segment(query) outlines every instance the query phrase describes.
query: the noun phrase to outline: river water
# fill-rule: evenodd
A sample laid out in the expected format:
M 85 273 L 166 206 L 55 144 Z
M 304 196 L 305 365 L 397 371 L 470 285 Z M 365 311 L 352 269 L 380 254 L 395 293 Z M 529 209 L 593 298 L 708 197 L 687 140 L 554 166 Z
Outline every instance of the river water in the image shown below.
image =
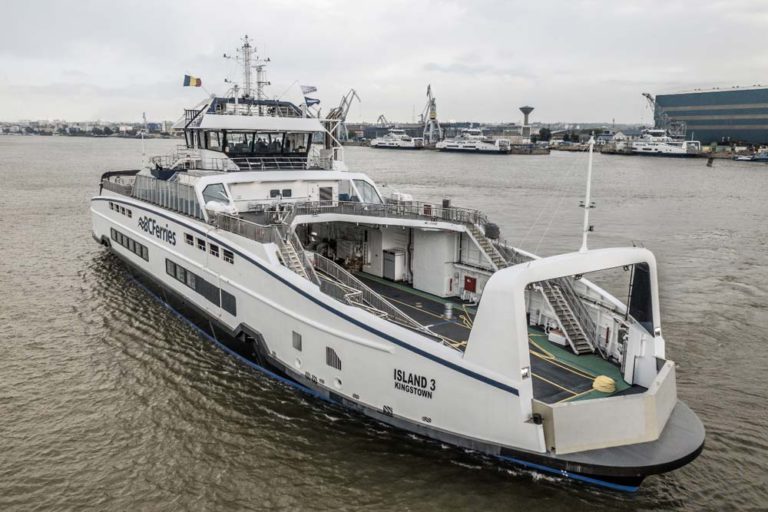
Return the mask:
M 0 510 L 521 510 L 720 510 L 768 508 L 768 413 L 765 372 L 768 368 L 768 166 L 722 161 L 707 169 L 705 161 L 595 155 L 591 248 L 636 244 L 652 249 L 660 262 L 662 319 L 669 357 L 678 363 L 678 395 L 700 415 L 708 431 L 705 451 L 694 463 L 673 473 L 649 478 L 637 494 L 617 494 L 506 468 L 449 447 L 410 436 L 321 403 L 253 371 L 225 355 L 131 280 L 121 265 L 90 238 L 89 203 L 103 171 L 138 167 L 141 142 L 132 140 L 43 137 L 0 137 L 0 479 Z M 547 156 L 461 155 L 346 148 L 349 168 L 367 172 L 377 181 L 425 200 L 451 199 L 454 205 L 481 208 L 501 227 L 503 236 L 513 243 L 543 255 L 579 249 L 586 154 L 557 153 Z M 148 154 L 169 152 L 178 141 L 146 141 Z

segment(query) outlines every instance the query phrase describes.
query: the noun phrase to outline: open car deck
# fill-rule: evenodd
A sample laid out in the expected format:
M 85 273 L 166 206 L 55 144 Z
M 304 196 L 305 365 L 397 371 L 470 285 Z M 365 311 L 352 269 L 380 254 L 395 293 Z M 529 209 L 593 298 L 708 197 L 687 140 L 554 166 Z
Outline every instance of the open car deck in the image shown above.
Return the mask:
M 631 386 L 623 380 L 620 370 L 617 366 L 595 354 L 578 355 L 549 341 L 545 332 L 535 327 L 529 327 L 529 347 L 531 358 L 534 398 L 549 403 L 645 392 L 645 387 Z M 405 284 L 390 281 L 363 273 L 357 273 L 356 277 L 414 319 L 455 346 L 463 349 L 468 341 L 477 308 L 454 298 L 441 298 L 415 289 Z M 601 374 L 610 377 L 616 382 L 616 392 L 605 393 L 594 390 L 592 386 L 594 379 Z M 454 309 L 452 319 L 445 319 L 446 303 Z

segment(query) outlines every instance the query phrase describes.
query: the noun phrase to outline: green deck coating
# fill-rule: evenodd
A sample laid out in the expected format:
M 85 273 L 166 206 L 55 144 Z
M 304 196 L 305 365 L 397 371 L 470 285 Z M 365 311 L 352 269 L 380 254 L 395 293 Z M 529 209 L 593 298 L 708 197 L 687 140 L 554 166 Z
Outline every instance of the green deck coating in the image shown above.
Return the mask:
M 533 327 L 529 327 L 529 337 L 545 350 L 550 353 L 559 361 L 567 364 L 594 376 L 604 375 L 614 379 L 616 386 L 616 391 L 622 391 L 631 387 L 624 380 L 619 367 L 594 354 L 589 354 L 577 355 L 568 350 L 549 341 L 546 334 L 542 331 Z M 582 395 L 574 399 L 595 398 L 609 396 L 611 394 L 593 391 L 588 394 Z
M 556 362 L 587 374 L 593 377 L 604 375 L 612 378 L 615 382 L 617 393 L 632 387 L 623 380 L 620 368 L 594 354 L 587 354 L 577 355 L 567 349 L 548 341 L 546 333 L 536 327 L 528 327 L 528 336 L 545 351 L 554 356 Z M 360 271 L 360 276 L 387 286 L 424 299 L 443 304 L 451 304 L 458 311 L 464 309 L 473 316 L 478 312 L 476 307 L 463 306 L 462 302 L 456 299 L 439 297 L 424 291 L 417 290 L 406 284 L 392 281 Z M 591 390 L 566 400 L 574 401 L 606 397 L 614 394 Z M 535 346 L 531 345 L 531 350 L 538 351 Z

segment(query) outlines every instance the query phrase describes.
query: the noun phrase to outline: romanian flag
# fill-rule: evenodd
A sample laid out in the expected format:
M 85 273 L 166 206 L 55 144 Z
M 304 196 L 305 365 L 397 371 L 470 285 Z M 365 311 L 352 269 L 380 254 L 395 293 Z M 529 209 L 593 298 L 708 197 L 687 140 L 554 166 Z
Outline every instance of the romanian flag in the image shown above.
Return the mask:
M 202 82 L 200 78 L 194 77 L 189 75 L 185 75 L 184 78 L 183 86 L 200 87 L 202 86 Z

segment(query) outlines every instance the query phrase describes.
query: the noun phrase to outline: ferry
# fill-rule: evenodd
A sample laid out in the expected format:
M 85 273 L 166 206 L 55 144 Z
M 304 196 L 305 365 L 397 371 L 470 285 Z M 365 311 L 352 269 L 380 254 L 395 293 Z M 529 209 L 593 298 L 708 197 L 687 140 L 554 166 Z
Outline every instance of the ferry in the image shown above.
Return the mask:
M 447 151 L 477 153 L 483 153 L 506 154 L 510 152 L 511 148 L 510 141 L 505 139 L 493 139 L 485 136 L 482 129 L 472 128 L 462 129 L 457 137 L 438 142 L 435 147 L 441 151 Z
M 639 140 L 619 144 L 630 144 L 624 150 L 632 154 L 654 156 L 679 157 L 691 157 L 696 156 L 701 153 L 701 145 L 699 141 L 689 140 L 678 140 L 669 136 L 667 130 L 661 129 L 649 129 L 643 131 Z M 617 144 L 617 149 L 620 149 Z
M 390 129 L 387 134 L 382 137 L 375 138 L 370 141 L 370 147 L 376 148 L 399 149 L 422 149 L 424 146 L 424 139 L 419 137 L 411 137 L 402 129 Z
M 587 249 L 590 196 L 587 190 L 582 248 L 545 258 L 502 241 L 498 227 L 479 209 L 416 200 L 404 193 L 389 198 L 366 173 L 348 170 L 338 137 L 339 120 L 314 118 L 303 106 L 251 94 L 248 82 L 223 96 L 213 96 L 185 112 L 178 124 L 186 141 L 174 154 L 152 157 L 142 169 L 105 172 L 90 203 L 93 239 L 121 260 L 148 290 L 201 329 L 207 338 L 241 362 L 314 396 L 404 431 L 537 472 L 621 491 L 635 491 L 647 476 L 671 471 L 692 462 L 703 449 L 705 430 L 695 413 L 677 397 L 676 364 L 668 357 L 662 329 L 657 262 L 650 250 L 634 247 Z M 626 304 L 589 278 L 609 269 L 626 277 Z

